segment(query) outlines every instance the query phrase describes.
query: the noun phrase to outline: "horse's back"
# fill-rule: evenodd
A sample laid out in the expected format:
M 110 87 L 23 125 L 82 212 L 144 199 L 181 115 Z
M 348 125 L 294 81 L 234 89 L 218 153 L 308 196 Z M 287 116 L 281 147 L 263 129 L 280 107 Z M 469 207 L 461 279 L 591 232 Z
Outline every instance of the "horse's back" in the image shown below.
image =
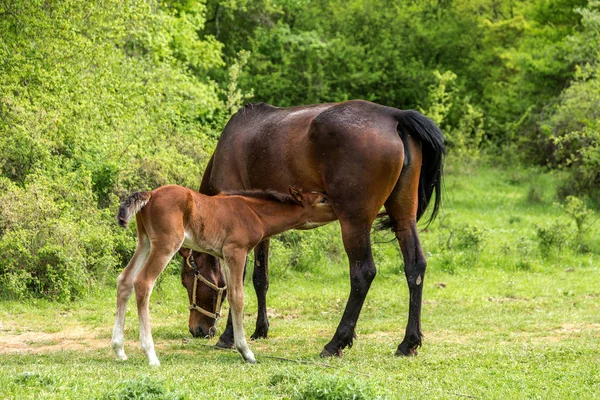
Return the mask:
M 350 164 L 358 160 L 367 161 L 384 153 L 394 152 L 392 158 L 402 157 L 401 141 L 396 132 L 397 123 L 393 116 L 394 109 L 365 101 L 355 101 L 285 108 L 278 108 L 262 103 L 246 106 L 238 111 L 227 124 L 220 139 L 211 164 L 209 182 L 211 194 L 233 189 L 272 189 L 285 192 L 289 184 L 318 191 L 325 189 L 325 170 L 335 169 L 335 163 Z
M 227 190 L 270 189 L 286 192 L 289 185 L 318 188 L 319 184 L 306 169 L 306 157 L 310 149 L 308 134 L 313 119 L 333 104 L 283 108 L 278 108 L 262 103 L 242 107 L 230 120 L 220 138 L 211 163 L 207 187 L 212 194 Z

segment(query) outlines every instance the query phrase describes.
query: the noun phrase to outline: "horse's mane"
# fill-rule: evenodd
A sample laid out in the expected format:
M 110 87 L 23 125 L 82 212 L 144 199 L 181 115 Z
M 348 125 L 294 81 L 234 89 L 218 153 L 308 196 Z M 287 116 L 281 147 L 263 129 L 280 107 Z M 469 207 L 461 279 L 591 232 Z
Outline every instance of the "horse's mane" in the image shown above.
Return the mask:
M 277 202 L 287 204 L 300 204 L 297 200 L 289 194 L 278 192 L 274 190 L 236 190 L 234 191 L 226 191 L 219 194 L 224 195 L 231 196 L 235 195 Z

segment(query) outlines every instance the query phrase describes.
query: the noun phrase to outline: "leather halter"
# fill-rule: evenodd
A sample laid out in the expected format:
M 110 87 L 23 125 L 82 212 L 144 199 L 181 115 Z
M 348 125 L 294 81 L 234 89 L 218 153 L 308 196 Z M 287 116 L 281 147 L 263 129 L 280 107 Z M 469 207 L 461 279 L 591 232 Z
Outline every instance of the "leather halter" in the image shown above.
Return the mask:
M 195 310 L 211 318 L 215 319 L 215 324 L 220 317 L 221 308 L 223 299 L 223 294 L 227 287 L 228 286 L 219 287 L 206 279 L 205 277 L 200 274 L 198 267 L 193 257 L 191 251 L 186 260 L 186 264 L 191 268 L 194 273 L 194 280 L 192 296 L 192 300 L 189 309 L 191 310 Z M 198 281 L 200 281 L 213 290 L 217 291 L 217 301 L 214 312 L 211 312 L 202 308 L 196 304 L 196 297 Z M 215 325 L 214 326 L 210 328 L 216 330 Z

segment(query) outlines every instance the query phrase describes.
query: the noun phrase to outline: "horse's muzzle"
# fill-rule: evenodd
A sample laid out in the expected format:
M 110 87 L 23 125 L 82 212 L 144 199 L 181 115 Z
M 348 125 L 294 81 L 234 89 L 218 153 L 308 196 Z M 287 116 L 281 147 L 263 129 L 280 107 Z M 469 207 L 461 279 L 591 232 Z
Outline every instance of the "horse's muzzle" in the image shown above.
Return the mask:
M 204 330 L 201 326 L 196 326 L 198 327 L 192 328 L 190 326 L 189 330 L 193 337 L 210 338 L 214 337 L 216 333 L 216 327 L 214 326 L 210 327 L 208 330 Z

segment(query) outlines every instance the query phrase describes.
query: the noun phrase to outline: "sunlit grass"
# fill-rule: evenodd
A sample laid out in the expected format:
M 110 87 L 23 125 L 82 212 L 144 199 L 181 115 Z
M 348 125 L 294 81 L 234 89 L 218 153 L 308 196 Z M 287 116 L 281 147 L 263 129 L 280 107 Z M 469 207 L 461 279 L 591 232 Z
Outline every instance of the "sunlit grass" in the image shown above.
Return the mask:
M 260 364 L 246 366 L 236 352 L 214 349 L 215 340 L 192 339 L 187 331 L 187 305 L 185 292 L 179 281 L 176 264 L 170 266 L 151 300 L 151 321 L 161 367 L 151 369 L 139 347 L 137 315 L 133 301 L 129 306 L 126 324 L 127 362 L 116 362 L 109 346 L 115 306 L 115 288 L 107 287 L 75 303 L 59 304 L 36 300 L 0 303 L 0 398 L 310 398 L 375 398 L 594 398 L 600 396 L 600 283 L 599 254 L 593 251 L 583 253 L 569 246 L 544 256 L 540 253 L 535 227 L 559 219 L 570 222 L 555 202 L 552 178 L 539 171 L 499 171 L 482 166 L 468 174 L 453 172 L 446 181 L 448 195 L 439 219 L 420 234 L 429 262 L 425 283 L 422 325 L 425 337 L 417 358 L 398 358 L 393 355 L 404 331 L 407 315 L 408 293 L 396 244 L 387 242 L 392 233 L 376 233 L 374 251 L 379 270 L 360 317 L 355 344 L 339 359 L 322 359 L 317 356 L 337 327 L 349 292 L 348 267 L 340 253 L 336 225 L 327 226 L 322 234 L 331 238 L 315 266 L 300 265 L 315 258 L 311 232 L 289 237 L 312 252 L 310 257 L 295 259 L 298 268 L 286 266 L 291 254 L 273 255 L 268 300 L 271 328 L 268 339 L 249 343 Z M 256 306 L 251 280 L 247 278 L 245 320 L 247 336 L 253 331 Z M 592 242 L 600 227 L 595 227 L 584 240 Z M 531 198 L 531 185 L 539 185 L 539 193 Z

